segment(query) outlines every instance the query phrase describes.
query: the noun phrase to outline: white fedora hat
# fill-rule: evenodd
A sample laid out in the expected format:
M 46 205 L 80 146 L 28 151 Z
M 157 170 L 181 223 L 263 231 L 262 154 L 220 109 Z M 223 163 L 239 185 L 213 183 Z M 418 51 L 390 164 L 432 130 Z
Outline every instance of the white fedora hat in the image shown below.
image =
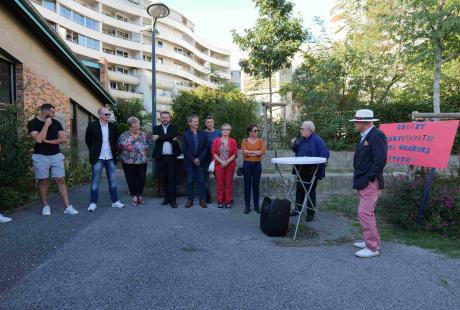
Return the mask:
M 374 119 L 374 114 L 372 110 L 366 109 L 361 109 L 356 111 L 354 119 L 348 120 L 351 122 L 370 122 L 379 121 L 379 119 Z

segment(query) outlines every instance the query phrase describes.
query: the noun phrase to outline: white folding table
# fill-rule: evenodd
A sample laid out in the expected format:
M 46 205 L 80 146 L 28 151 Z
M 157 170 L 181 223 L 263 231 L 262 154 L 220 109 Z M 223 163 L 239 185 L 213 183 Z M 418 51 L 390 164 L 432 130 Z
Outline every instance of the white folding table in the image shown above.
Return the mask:
M 288 182 L 285 178 L 278 165 L 292 165 L 295 172 L 295 178 L 291 183 L 288 191 L 285 198 L 294 201 L 294 211 L 300 214 L 299 215 L 297 220 L 296 229 L 294 235 L 293 240 L 295 240 L 297 235 L 298 229 L 303 212 L 306 209 L 310 209 L 316 211 L 316 216 L 327 233 L 327 229 L 321 219 L 321 216 L 317 213 L 318 211 L 316 207 L 313 203 L 309 196 L 316 178 L 316 173 L 318 169 L 320 164 L 326 163 L 327 159 L 322 157 L 281 157 L 277 158 L 272 158 L 271 162 L 275 164 L 275 166 L 283 181 L 286 187 L 290 184 Z M 313 165 L 315 166 L 313 174 L 310 181 L 303 181 L 300 175 L 297 165 Z M 299 211 L 295 208 L 297 205 L 295 198 L 295 196 L 292 200 L 292 191 L 297 189 L 296 188 L 297 183 L 300 183 L 305 193 L 305 196 L 301 206 L 301 210 Z M 308 207 L 308 201 L 310 201 L 311 207 Z

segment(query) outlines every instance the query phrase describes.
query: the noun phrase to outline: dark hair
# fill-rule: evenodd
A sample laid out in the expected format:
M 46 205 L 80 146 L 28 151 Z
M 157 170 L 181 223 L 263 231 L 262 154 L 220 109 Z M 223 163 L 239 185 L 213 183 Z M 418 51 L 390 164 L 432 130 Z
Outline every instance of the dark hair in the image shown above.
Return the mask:
M 248 136 L 254 127 L 255 127 L 259 128 L 257 124 L 249 124 L 247 128 L 246 129 Z
M 171 115 L 170 114 L 170 112 L 168 111 L 162 111 L 161 110 L 160 115 L 165 114 Z
M 211 119 L 214 120 L 213 116 L 209 115 L 208 115 L 205 120 Z
M 56 109 L 55 108 L 52 104 L 48 103 L 45 103 L 41 105 L 40 110 L 41 112 L 46 111 L 48 111 L 52 109 Z

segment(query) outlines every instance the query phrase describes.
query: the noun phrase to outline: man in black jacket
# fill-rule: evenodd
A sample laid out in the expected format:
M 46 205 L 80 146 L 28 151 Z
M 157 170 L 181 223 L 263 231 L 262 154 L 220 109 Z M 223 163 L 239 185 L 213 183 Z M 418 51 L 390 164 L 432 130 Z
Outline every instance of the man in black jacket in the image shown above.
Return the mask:
M 170 204 L 171 208 L 177 208 L 176 197 L 176 161 L 181 152 L 178 142 L 178 130 L 176 126 L 170 123 L 170 112 L 164 111 L 160 113 L 162 124 L 158 125 L 153 128 L 153 140 L 156 142 L 154 147 L 153 156 L 157 163 L 161 185 L 164 190 L 164 198 L 162 205 Z
M 115 125 L 109 121 L 111 114 L 106 108 L 100 108 L 98 111 L 99 120 L 93 122 L 88 125 L 85 136 L 85 142 L 89 149 L 89 159 L 92 166 L 91 199 L 88 211 L 91 212 L 96 210 L 99 190 L 99 183 L 103 168 L 105 168 L 109 186 L 109 190 L 112 202 L 112 207 L 117 208 L 123 208 L 124 204 L 119 201 L 117 192 L 116 181 L 116 145 L 117 141 Z
M 383 172 L 387 159 L 387 144 L 386 137 L 382 131 L 373 126 L 373 122 L 379 119 L 374 119 L 373 110 L 362 109 L 357 111 L 354 119 L 350 120 L 354 122 L 355 130 L 361 134 L 361 139 L 356 148 L 354 158 L 354 163 L 353 188 L 358 190 L 359 198 L 359 203 L 358 214 L 362 229 L 364 241 L 354 243 L 355 247 L 362 248 L 355 255 L 362 258 L 367 258 L 379 255 L 380 243 L 380 237 L 377 228 L 374 210 L 378 199 L 384 186 Z

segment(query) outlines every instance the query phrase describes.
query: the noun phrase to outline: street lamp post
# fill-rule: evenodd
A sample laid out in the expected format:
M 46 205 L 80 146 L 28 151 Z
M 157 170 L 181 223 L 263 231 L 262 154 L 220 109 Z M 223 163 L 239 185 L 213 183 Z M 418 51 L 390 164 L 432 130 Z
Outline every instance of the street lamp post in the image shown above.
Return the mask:
M 143 30 L 151 31 L 152 35 L 152 130 L 157 125 L 156 104 L 156 35 L 157 31 L 155 26 L 157 19 L 167 17 L 170 13 L 170 9 L 164 4 L 160 2 L 153 3 L 148 5 L 146 9 L 148 14 L 152 17 L 152 22 L 151 27 L 147 28 L 143 28 Z
M 156 93 L 156 34 L 157 32 L 156 27 L 156 23 L 157 19 L 166 17 L 170 14 L 170 10 L 164 3 L 158 2 L 148 5 L 146 9 L 148 14 L 152 17 L 152 21 L 151 26 L 147 26 L 142 29 L 142 31 L 150 31 L 152 34 L 152 55 L 151 59 L 152 63 L 152 104 L 152 132 L 157 124 Z M 152 161 L 152 174 L 155 179 L 156 173 L 156 163 L 154 158 Z

